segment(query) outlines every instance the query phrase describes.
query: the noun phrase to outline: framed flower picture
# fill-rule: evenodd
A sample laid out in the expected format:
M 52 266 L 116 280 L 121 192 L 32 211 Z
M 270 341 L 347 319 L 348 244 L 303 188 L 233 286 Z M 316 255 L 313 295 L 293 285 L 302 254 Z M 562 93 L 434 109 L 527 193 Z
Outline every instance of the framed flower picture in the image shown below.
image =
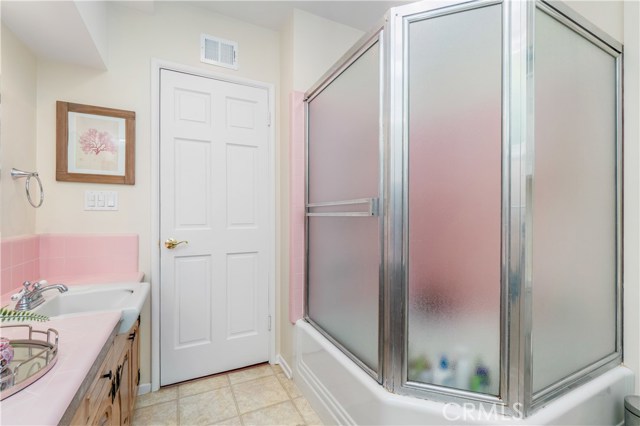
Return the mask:
M 56 180 L 61 181 L 134 185 L 135 181 L 135 112 L 59 101 L 56 105 L 57 109 L 57 121 Z

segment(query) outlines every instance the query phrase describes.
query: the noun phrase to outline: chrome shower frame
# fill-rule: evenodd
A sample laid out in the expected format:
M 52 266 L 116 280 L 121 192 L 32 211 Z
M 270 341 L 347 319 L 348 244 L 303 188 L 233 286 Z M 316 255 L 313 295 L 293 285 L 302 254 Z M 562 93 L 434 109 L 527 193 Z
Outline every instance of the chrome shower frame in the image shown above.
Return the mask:
M 381 236 L 384 223 L 382 211 L 385 201 L 383 188 L 384 178 L 382 171 L 384 166 L 384 151 L 382 108 L 384 104 L 382 83 L 385 81 L 384 44 L 385 39 L 384 34 L 385 21 L 381 21 L 375 28 L 364 36 L 310 89 L 304 94 L 305 122 L 305 205 L 306 209 L 305 228 L 305 262 L 304 311 L 304 319 L 362 369 L 379 383 L 382 383 L 383 373 L 383 355 L 384 339 L 380 333 L 383 329 L 383 281 L 379 278 L 378 341 L 378 367 L 376 371 L 363 362 L 359 358 L 327 332 L 309 316 L 309 294 L 308 290 L 309 274 L 309 218 L 315 216 L 332 215 L 327 213 L 317 213 L 310 210 L 320 207 L 344 205 L 369 203 L 368 214 L 360 213 L 342 213 L 348 216 L 379 216 L 379 228 Z M 379 94 L 379 168 L 380 172 L 378 182 L 379 193 L 377 199 L 364 199 L 326 203 L 309 203 L 309 151 L 308 147 L 309 135 L 309 103 L 365 53 L 378 43 L 380 63 L 379 64 L 380 79 Z M 381 277 L 384 269 L 383 264 L 384 254 L 383 237 L 379 241 L 380 247 L 379 276 Z
M 560 2 L 492 0 L 478 0 L 463 2 L 430 0 L 390 9 L 383 22 L 359 41 L 305 96 L 305 121 L 308 116 L 308 103 L 377 41 L 381 50 L 380 141 L 380 200 L 379 204 L 381 261 L 379 266 L 380 282 L 378 371 L 373 371 L 326 332 L 308 316 L 308 289 L 305 285 L 305 319 L 390 392 L 443 402 L 465 403 L 471 402 L 489 409 L 497 406 L 506 415 L 527 415 L 579 385 L 622 363 L 622 226 L 622 166 L 623 162 L 622 103 L 622 45 Z M 502 8 L 502 148 L 500 367 L 500 383 L 498 395 L 490 395 L 407 381 L 407 373 L 408 199 L 407 31 L 410 22 L 469 10 L 498 5 Z M 532 307 L 532 221 L 535 152 L 534 115 L 535 10 L 544 12 L 614 57 L 616 62 L 616 280 L 616 315 L 615 350 L 603 358 L 537 392 L 533 392 Z M 309 213 L 308 187 L 308 121 L 305 125 L 306 175 L 305 204 Z M 307 275 L 308 271 L 308 217 L 305 233 Z

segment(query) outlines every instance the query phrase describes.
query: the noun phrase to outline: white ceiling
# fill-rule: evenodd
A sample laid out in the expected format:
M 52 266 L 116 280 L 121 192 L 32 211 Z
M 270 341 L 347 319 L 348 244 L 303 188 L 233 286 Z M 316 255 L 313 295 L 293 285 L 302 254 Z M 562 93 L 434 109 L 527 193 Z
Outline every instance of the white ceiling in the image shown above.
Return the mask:
M 2 21 L 38 56 L 100 69 L 106 68 L 100 41 L 106 41 L 106 17 L 107 9 L 104 1 L 80 0 L 68 1 L 35 0 L 0 0 L 2 9 Z M 298 1 L 243 0 L 227 1 L 203 0 L 110 0 L 151 14 L 159 1 L 174 1 L 208 9 L 216 13 L 275 30 L 280 30 L 296 8 L 366 32 L 379 22 L 389 8 L 411 2 L 406 0 L 358 0 L 354 1 L 322 0 Z M 91 18 L 93 22 L 87 22 L 87 17 Z
M 288 17 L 292 12 L 294 7 L 325 18 L 366 32 L 371 29 L 382 17 L 389 8 L 412 2 L 405 0 L 397 0 L 393 1 L 383 0 L 368 0 L 346 1 L 329 0 L 301 1 L 294 0 L 286 1 L 253 0 L 245 1 L 211 1 L 202 0 L 198 1 L 189 1 L 189 3 L 206 8 L 214 12 L 275 30 L 280 30 Z

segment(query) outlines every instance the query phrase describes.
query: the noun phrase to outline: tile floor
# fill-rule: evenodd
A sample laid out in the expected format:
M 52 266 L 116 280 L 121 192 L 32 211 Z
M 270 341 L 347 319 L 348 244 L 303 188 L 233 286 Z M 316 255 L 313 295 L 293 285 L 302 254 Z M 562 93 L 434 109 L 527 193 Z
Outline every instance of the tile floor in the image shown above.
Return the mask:
M 322 425 L 322 422 L 292 381 L 288 379 L 277 365 L 262 364 L 162 388 L 160 391 L 138 396 L 131 426 L 164 425 L 238 425 L 242 426 L 257 425 Z

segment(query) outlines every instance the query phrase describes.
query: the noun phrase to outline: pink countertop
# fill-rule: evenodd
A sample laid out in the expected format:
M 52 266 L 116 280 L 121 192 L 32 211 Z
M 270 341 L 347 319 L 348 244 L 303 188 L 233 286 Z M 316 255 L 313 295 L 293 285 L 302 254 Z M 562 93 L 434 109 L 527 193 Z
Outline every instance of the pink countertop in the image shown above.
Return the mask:
M 109 311 L 107 312 L 95 312 L 51 319 L 47 322 L 32 322 L 34 329 L 45 330 L 51 327 L 59 332 L 59 340 L 58 361 L 47 374 L 26 388 L 0 402 L 0 425 L 57 425 L 89 372 L 94 362 L 120 320 L 121 311 Z M 12 322 L 2 325 L 23 324 Z

